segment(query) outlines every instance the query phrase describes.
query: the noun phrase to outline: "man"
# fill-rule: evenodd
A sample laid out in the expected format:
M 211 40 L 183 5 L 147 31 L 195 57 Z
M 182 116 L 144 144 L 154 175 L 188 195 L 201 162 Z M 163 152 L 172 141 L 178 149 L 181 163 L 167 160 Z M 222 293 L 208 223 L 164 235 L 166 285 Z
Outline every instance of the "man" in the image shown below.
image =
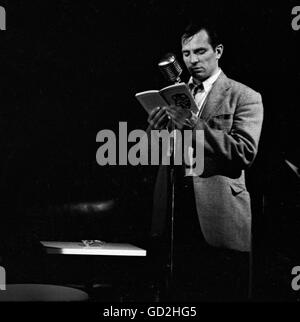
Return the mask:
M 223 271 L 225 261 L 234 268 L 247 257 L 251 249 L 251 217 L 250 198 L 246 187 L 244 170 L 252 164 L 257 153 L 263 118 L 263 107 L 260 94 L 242 84 L 227 78 L 218 65 L 223 52 L 223 46 L 218 40 L 216 33 L 207 25 L 190 25 L 185 31 L 181 39 L 183 60 L 191 76 L 188 84 L 198 106 L 198 111 L 193 111 L 173 106 L 165 106 L 155 110 L 150 114 L 148 121 L 151 129 L 159 130 L 165 128 L 168 119 L 172 119 L 178 129 L 192 129 L 194 135 L 197 130 L 204 130 L 204 170 L 201 175 L 188 176 L 187 168 L 183 174 L 178 173 L 176 178 L 175 217 L 174 245 L 175 271 L 177 266 L 179 272 L 177 280 L 184 280 L 188 274 L 195 280 L 202 274 L 198 287 L 203 289 L 203 282 L 209 280 L 203 271 L 211 271 L 212 266 L 222 265 L 215 270 Z M 152 230 L 152 236 L 162 236 L 166 229 L 166 214 L 168 210 L 167 181 L 167 166 L 160 166 L 155 189 Z M 232 281 L 228 284 L 224 284 L 225 288 L 233 288 Z M 198 143 L 193 135 L 193 145 Z M 215 276 L 210 279 L 213 284 Z M 207 265 L 208 258 L 212 261 Z M 192 266 L 193 273 L 189 272 Z M 205 286 L 211 288 L 209 283 Z M 214 292 L 219 292 L 217 287 Z

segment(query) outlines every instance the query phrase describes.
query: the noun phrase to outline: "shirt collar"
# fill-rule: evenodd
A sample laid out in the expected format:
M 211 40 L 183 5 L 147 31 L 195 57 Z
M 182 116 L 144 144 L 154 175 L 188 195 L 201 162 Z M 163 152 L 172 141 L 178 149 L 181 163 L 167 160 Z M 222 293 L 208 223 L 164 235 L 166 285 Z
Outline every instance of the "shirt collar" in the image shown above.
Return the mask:
M 218 70 L 214 74 L 204 81 L 202 83 L 203 87 L 205 91 L 205 92 L 209 91 L 212 86 L 219 76 L 221 73 L 222 71 L 219 67 Z M 193 78 L 194 77 L 190 77 L 188 84 L 191 90 L 195 87 L 199 85 Z

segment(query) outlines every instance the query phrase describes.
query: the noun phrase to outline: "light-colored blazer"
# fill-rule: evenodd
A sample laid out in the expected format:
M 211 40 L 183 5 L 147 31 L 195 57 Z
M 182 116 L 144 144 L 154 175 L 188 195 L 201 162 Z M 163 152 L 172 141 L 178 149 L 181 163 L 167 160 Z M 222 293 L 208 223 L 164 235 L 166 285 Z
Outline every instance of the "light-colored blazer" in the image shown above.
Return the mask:
M 245 184 L 244 169 L 248 168 L 253 162 L 257 153 L 263 118 L 263 108 L 261 95 L 250 88 L 226 77 L 222 72 L 204 102 L 202 113 L 193 131 L 198 130 L 204 130 L 205 143 L 204 148 L 204 170 L 202 174 L 193 178 L 196 206 L 199 219 L 199 223 L 206 241 L 213 246 L 227 248 L 242 251 L 251 251 L 251 212 L 250 197 Z M 153 218 L 151 232 L 152 236 L 159 236 L 163 231 L 168 211 L 167 190 L 168 175 L 167 166 L 160 166 L 158 172 L 154 193 Z M 187 204 L 187 213 L 190 208 Z

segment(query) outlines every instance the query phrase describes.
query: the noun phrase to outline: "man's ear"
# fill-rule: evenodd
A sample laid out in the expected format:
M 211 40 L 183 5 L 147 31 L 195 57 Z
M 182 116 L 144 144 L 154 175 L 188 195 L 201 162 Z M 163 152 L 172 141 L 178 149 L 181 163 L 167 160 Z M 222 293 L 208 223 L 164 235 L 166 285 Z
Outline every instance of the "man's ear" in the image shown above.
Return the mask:
M 215 50 L 217 59 L 220 59 L 222 55 L 223 51 L 224 48 L 222 44 L 219 44 L 218 47 L 217 45 Z

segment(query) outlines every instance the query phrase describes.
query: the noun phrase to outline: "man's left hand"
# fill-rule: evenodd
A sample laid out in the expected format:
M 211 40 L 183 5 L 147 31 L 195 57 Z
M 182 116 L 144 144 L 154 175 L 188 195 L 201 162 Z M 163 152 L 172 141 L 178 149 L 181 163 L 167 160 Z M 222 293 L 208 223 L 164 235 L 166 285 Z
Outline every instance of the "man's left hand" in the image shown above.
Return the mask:
M 190 110 L 189 109 L 185 109 L 179 106 L 171 105 L 172 106 L 168 106 L 166 110 L 167 114 L 173 121 L 177 127 L 177 128 L 181 130 L 184 126 L 193 127 L 194 124 L 191 121 L 192 114 Z

